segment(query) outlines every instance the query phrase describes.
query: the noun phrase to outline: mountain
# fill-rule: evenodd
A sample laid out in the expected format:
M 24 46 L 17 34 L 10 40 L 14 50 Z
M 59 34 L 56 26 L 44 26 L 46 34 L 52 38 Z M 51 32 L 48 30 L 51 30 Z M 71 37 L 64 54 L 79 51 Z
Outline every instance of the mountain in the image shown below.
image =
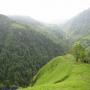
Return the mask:
M 32 83 L 29 87 L 25 88 L 18 88 L 18 90 L 89 90 L 90 88 L 90 64 L 83 63 L 79 62 L 75 62 L 76 60 L 76 59 L 73 55 L 67 54 L 68 55 L 60 56 L 56 57 L 51 60 L 39 70 L 39 71 L 34 77 Z M 65 32 L 63 35 L 63 31 L 62 34 L 64 37 L 66 32 L 66 46 L 67 45 L 69 44 L 71 47 L 74 43 L 79 42 L 83 48 L 83 51 L 85 47 L 85 58 L 85 59 L 90 61 L 90 9 L 88 9 L 86 10 L 70 20 L 61 27 L 61 29 Z M 49 28 L 54 32 L 53 29 L 56 30 L 56 31 L 60 29 L 57 25 L 52 25 L 54 26 L 46 26 Z M 82 56 L 84 53 L 82 52 L 81 52 Z M 58 36 L 58 32 L 57 32 L 57 36 Z M 57 41 L 54 39 L 53 39 L 53 40 Z
M 68 48 L 68 45 L 66 45 L 66 40 L 64 36 L 63 34 L 62 36 L 63 31 L 60 29 L 53 29 L 44 25 L 40 25 L 40 23 L 37 23 L 39 22 L 32 19 L 29 19 L 29 20 L 25 18 L 21 19 L 21 22 L 17 17 L 17 21 L 15 17 L 15 20 L 9 17 L 4 15 L 0 15 L 0 87 L 9 87 L 7 88 L 14 86 L 20 86 L 24 87 L 30 84 L 32 81 L 33 76 L 36 74 L 39 69 L 51 59 L 56 56 L 65 54 Z M 28 20 L 28 25 L 27 23 Z
M 90 64 L 86 64 L 82 63 L 79 64 L 75 63 L 75 59 L 74 56 L 73 56 L 69 54 L 68 55 L 60 56 L 55 58 L 49 62 L 49 63 L 42 67 L 34 78 L 33 81 L 33 86 L 32 86 L 25 88 L 20 88 L 17 90 L 89 90 L 90 88 Z
M 19 90 L 60 90 L 58 89 L 67 90 L 89 90 L 90 88 L 90 66 L 89 64 L 81 63 L 76 63 L 75 61 L 75 57 L 72 55 L 68 55 L 68 50 L 72 47 L 70 46 L 76 42 L 77 42 L 81 43 L 83 47 L 85 47 L 86 52 L 87 51 L 86 55 L 88 55 L 88 61 L 90 58 L 90 9 L 88 9 L 70 20 L 66 23 L 60 29 L 60 26 L 53 24 L 50 25 L 39 22 L 38 21 L 26 16 L 10 16 L 0 15 L 0 88 L 1 90 L 4 86 L 7 90 L 8 88 L 17 87 L 24 87 L 31 86 L 27 88 L 19 88 Z M 82 54 L 84 54 L 83 51 Z M 63 55 L 65 56 L 60 56 Z M 59 56 L 61 57 L 56 57 Z M 45 65 L 44 67 L 42 66 Z
M 35 28 L 35 27 L 38 28 L 39 26 L 43 26 L 43 23 L 40 22 L 34 19 L 29 16 L 22 16 L 16 15 L 14 16 L 8 16 L 9 18 L 17 22 L 18 23 L 20 23 L 28 25 Z
M 67 20 L 67 24 L 66 22 L 62 27 L 63 29 L 66 33 L 68 37 L 74 40 L 76 40 L 84 36 L 89 35 L 90 35 L 90 9 L 88 9 L 84 11 L 75 17 L 71 19 L 68 21 Z
M 19 16 L 15 15 L 17 16 L 10 16 L 8 17 L 18 23 L 22 24 L 27 25 L 31 28 L 36 30 L 40 33 L 46 36 L 54 41 L 56 42 L 54 43 L 62 43 L 60 42 L 64 43 L 61 41 L 65 40 L 66 38 L 65 39 L 65 34 L 59 26 L 55 24 L 51 24 L 49 25 L 50 24 L 45 24 L 41 22 L 39 22 L 33 19 L 28 16 Z M 61 40 L 62 38 L 63 40 Z M 58 42 L 58 40 L 59 40 L 59 41 Z

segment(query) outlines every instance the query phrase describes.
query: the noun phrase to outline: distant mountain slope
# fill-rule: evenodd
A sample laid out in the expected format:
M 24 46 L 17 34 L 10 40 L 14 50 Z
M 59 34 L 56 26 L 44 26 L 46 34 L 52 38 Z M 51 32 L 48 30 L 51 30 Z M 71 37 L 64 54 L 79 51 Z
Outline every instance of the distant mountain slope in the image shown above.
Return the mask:
M 17 22 L 18 23 L 20 23 L 28 25 L 32 27 L 37 28 L 44 25 L 43 24 L 43 23 L 40 22 L 34 19 L 29 16 L 20 16 L 17 15 L 13 16 L 8 16 L 9 18 Z
M 76 64 L 75 61 L 74 63 L 75 59 L 72 55 L 67 55 L 63 56 L 57 57 L 52 60 L 42 68 L 40 70 L 36 76 L 34 80 L 35 80 L 34 84 L 32 87 L 22 88 L 17 89 L 19 90 L 89 90 L 90 88 L 90 65 L 88 64 Z
M 56 56 L 64 54 L 67 50 L 67 48 L 64 36 L 61 35 L 61 31 L 55 30 L 55 32 L 53 32 L 53 30 L 44 26 L 36 27 L 40 25 L 38 25 L 34 27 L 34 25 L 30 24 L 23 23 L 17 22 L 11 19 L 6 16 L 2 15 L 0 15 L 0 84 L 1 82 L 3 87 L 4 86 L 9 87 L 14 85 L 19 86 L 25 86 L 29 85 L 32 81 L 32 78 L 40 68 L 41 67 L 45 64 L 52 58 Z M 59 33 L 56 33 L 57 32 Z
M 74 40 L 76 40 L 83 36 L 88 35 L 89 34 L 90 36 L 90 9 L 88 9 L 86 10 L 75 17 L 70 20 L 65 24 L 63 25 L 63 29 L 67 34 L 68 36 Z
M 15 15 L 17 16 L 9 16 L 9 18 L 17 22 L 17 23 L 21 23 L 22 24 L 27 25 L 34 30 L 35 30 L 44 35 L 45 35 L 46 38 L 46 36 L 54 41 L 56 42 L 54 43 L 62 43 L 60 42 L 64 43 L 62 41 L 65 40 L 65 34 L 62 30 L 61 28 L 56 25 L 52 24 L 52 25 L 45 24 L 37 21 L 33 19 L 28 16 L 19 16 Z M 62 39 L 63 40 L 61 40 L 61 39 Z
M 39 24 L 41 22 L 37 22 L 39 21 L 33 19 L 29 16 L 20 16 L 16 15 L 14 16 L 8 16 L 9 18 L 19 23 L 23 23 L 26 24 L 24 23 L 29 24 L 34 24 L 32 23 L 36 24 L 35 23 Z

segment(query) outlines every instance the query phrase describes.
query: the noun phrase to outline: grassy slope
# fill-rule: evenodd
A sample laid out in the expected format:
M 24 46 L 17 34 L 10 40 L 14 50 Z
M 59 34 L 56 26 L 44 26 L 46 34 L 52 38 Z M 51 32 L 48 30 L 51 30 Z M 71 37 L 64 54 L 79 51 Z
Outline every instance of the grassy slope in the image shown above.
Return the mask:
M 18 90 L 90 90 L 90 65 L 88 64 L 82 64 L 78 63 L 77 65 L 74 61 L 75 61 L 74 57 L 70 55 L 65 55 L 67 56 L 62 56 L 55 58 L 46 65 L 39 71 L 37 75 L 34 79 L 34 80 L 36 79 L 35 83 L 34 83 L 33 87 L 30 87 L 23 89 L 22 88 Z

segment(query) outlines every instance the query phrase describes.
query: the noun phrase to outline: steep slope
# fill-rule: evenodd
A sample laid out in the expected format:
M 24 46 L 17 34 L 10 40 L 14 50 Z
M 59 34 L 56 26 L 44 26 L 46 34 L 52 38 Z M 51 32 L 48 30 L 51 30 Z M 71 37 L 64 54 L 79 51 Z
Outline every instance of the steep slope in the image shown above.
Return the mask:
M 67 79 L 69 75 L 72 67 L 73 66 L 69 64 L 71 63 L 72 64 L 74 60 L 74 58 L 72 56 L 68 55 L 67 56 L 63 56 L 65 57 L 61 56 L 57 57 L 52 60 L 42 68 L 40 70 L 37 75 L 34 79 L 34 83 L 35 81 L 34 86 L 36 85 L 47 84 L 57 83 L 63 81 L 66 77 Z M 71 59 L 71 62 L 68 62 L 69 59 Z M 56 74 L 57 73 L 59 74 Z
M 76 40 L 83 36 L 85 36 L 89 34 L 90 36 L 90 9 L 88 9 L 86 10 L 75 17 L 73 18 L 63 25 L 63 27 L 62 27 L 65 32 L 67 33 L 68 37 L 74 40 Z
M 7 31 L 8 33 L 8 29 L 9 27 L 11 22 L 9 18 L 5 16 L 0 14 L 0 53 L 1 51 L 1 50 L 4 45 L 4 41 L 6 37 Z
M 29 85 L 32 81 L 32 77 L 35 75 L 39 68 L 43 66 L 45 64 L 52 58 L 56 56 L 61 55 L 65 53 L 67 49 L 68 48 L 64 46 L 65 44 L 65 42 L 61 43 L 64 38 L 61 36 L 63 38 L 57 37 L 62 34 L 54 34 L 52 30 L 49 30 L 45 31 L 46 28 L 44 27 L 37 28 L 35 27 L 31 24 L 29 25 L 21 23 L 17 23 L 16 21 L 12 21 L 11 19 L 6 16 L 2 15 L 0 15 L 0 83 L 4 85 L 2 86 L 9 87 L 14 85 L 19 86 L 25 86 Z M 58 41 L 59 43 L 55 42 Z
M 24 88 L 20 88 L 17 90 L 89 90 L 90 88 L 90 65 L 88 64 L 82 64 L 78 63 L 78 64 L 74 62 L 75 60 L 75 58 L 71 55 L 67 55 L 63 56 L 57 57 L 52 60 L 42 68 L 40 70 L 36 76 L 34 80 L 35 80 L 34 85 L 33 83 L 33 87 Z
M 30 26 L 28 27 L 32 28 L 42 34 L 46 36 L 44 37 L 48 36 L 46 37 L 52 40 L 56 43 L 60 43 L 58 44 L 63 43 L 65 45 L 63 41 L 67 42 L 65 40 L 65 35 L 64 37 L 65 34 L 62 30 L 61 28 L 56 25 L 52 24 L 50 25 L 39 22 L 33 19 L 28 16 L 19 16 L 15 15 L 17 16 L 9 16 L 9 18 L 17 22 L 18 23 L 24 24 Z

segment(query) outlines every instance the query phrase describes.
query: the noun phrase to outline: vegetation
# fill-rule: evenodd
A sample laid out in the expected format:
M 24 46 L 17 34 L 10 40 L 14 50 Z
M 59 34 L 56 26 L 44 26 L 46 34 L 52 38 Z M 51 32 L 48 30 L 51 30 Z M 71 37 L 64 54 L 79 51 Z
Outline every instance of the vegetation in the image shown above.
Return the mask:
M 67 48 L 62 40 L 64 40 L 63 36 L 61 36 L 63 38 L 59 39 L 59 38 L 61 34 L 61 33 L 58 32 L 58 36 L 57 34 L 53 34 L 53 32 L 52 30 L 48 30 L 46 31 L 43 29 L 41 29 L 45 27 L 43 26 L 39 27 L 41 28 L 36 28 L 36 24 L 35 23 L 35 27 L 32 25 L 29 26 L 29 25 L 24 24 L 13 21 L 7 17 L 2 15 L 0 17 L 0 82 L 2 87 L 11 87 L 16 86 L 16 87 L 20 86 L 25 87 L 29 85 L 32 81 L 33 76 L 37 73 L 38 70 L 52 58 L 56 56 L 64 54 L 66 52 Z M 55 42 L 59 40 L 59 43 Z M 51 35 L 50 33 L 51 31 Z M 57 35 L 57 39 L 56 37 Z
M 80 59 L 81 62 L 85 62 L 88 63 L 87 59 L 86 61 L 87 57 L 86 52 L 84 47 L 79 43 L 76 43 L 73 48 L 72 51 L 72 52 L 76 59 L 76 61 L 77 63 Z
M 90 35 L 86 36 L 85 36 L 81 38 L 74 44 L 72 49 L 71 52 L 76 58 L 77 63 L 80 59 L 80 61 L 86 63 L 90 63 Z
M 72 54 L 74 55 L 68 55 L 57 57 L 52 60 L 42 68 L 39 71 L 33 79 L 32 86 L 30 85 L 29 87 L 25 88 L 20 88 L 17 90 L 61 90 L 89 90 L 90 88 L 90 63 L 89 65 L 90 59 L 90 24 L 89 26 L 90 18 L 90 9 L 87 10 L 76 17 L 72 19 L 64 25 L 62 29 L 65 31 L 67 36 L 66 37 L 69 41 L 68 40 L 67 45 L 68 43 L 72 44 L 69 46 L 71 46 L 75 43 L 76 43 L 73 48 L 72 50 Z M 76 63 L 79 61 L 80 59 L 80 63 Z
M 38 73 L 34 78 L 34 82 L 32 88 L 31 86 L 26 88 L 20 88 L 17 90 L 61 90 L 59 89 L 64 90 L 89 90 L 90 88 L 90 64 L 85 64 L 83 63 L 79 64 L 75 62 L 75 60 L 74 56 L 70 55 L 67 55 L 63 56 L 57 57 L 52 60 L 42 68 L 40 69 Z
M 82 44 L 85 49 L 86 53 L 86 59 L 90 64 L 90 35 L 86 35 L 88 36 L 85 36 L 79 39 L 78 42 Z
M 86 10 L 81 13 L 75 17 L 71 19 L 64 24 L 62 28 L 66 33 L 68 38 L 71 40 L 72 40 L 72 42 L 76 41 L 81 38 L 85 36 L 90 35 L 90 8 Z
M 82 13 L 65 24 L 63 26 L 64 31 L 61 30 L 60 26 L 56 25 L 49 25 L 41 23 L 31 18 L 27 17 L 18 17 L 20 16 L 9 17 L 2 15 L 0 15 L 0 90 L 3 88 L 11 88 L 9 89 L 20 87 L 18 90 L 69 90 L 89 90 L 90 88 L 90 64 L 89 66 L 90 60 L 90 12 L 90 8 Z M 72 49 L 72 54 L 74 55 L 69 55 L 68 52 L 69 48 L 71 51 L 71 46 L 75 43 L 76 43 Z M 43 67 L 41 66 L 46 65 Z M 80 63 L 77 62 L 81 61 L 80 62 Z

